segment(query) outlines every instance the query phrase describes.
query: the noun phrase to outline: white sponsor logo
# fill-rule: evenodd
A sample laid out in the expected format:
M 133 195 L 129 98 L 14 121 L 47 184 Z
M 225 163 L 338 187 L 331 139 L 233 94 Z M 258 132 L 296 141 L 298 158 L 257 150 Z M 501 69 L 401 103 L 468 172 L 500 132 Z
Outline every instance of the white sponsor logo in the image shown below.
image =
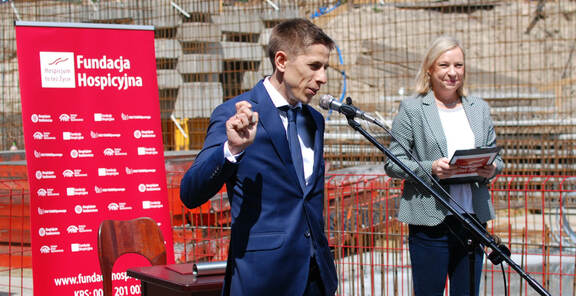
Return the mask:
M 88 191 L 84 188 L 67 187 L 66 190 L 67 196 L 81 196 L 88 195 Z
M 94 120 L 95 122 L 106 121 L 113 121 L 115 120 L 112 114 L 94 113 Z
M 163 208 L 163 205 L 161 201 L 142 201 L 142 208 L 145 209 L 150 209 Z
M 118 192 L 124 192 L 127 190 L 124 188 L 105 188 L 97 186 L 95 186 L 94 189 L 95 192 L 99 194 L 101 193 Z
M 59 158 L 63 156 L 63 154 L 61 153 L 52 153 L 40 152 L 36 150 L 34 150 L 34 154 L 35 158 L 51 158 L 49 157 Z
M 55 179 L 56 177 L 54 171 L 36 171 L 35 174 L 36 179 L 40 180 L 41 179 Z
M 39 52 L 40 56 L 41 77 L 42 87 L 45 88 L 75 88 L 75 79 L 74 56 L 73 52 Z
M 65 131 L 64 133 L 63 131 L 63 140 L 83 140 L 84 138 L 84 136 L 79 132 L 69 132 Z
M 69 233 L 78 233 L 79 230 L 77 226 L 73 225 L 69 225 L 71 226 L 68 226 L 67 231 Z
M 37 208 L 38 213 L 39 215 L 50 214 L 63 214 L 67 212 L 67 210 L 65 209 L 47 209 Z
M 40 248 L 40 252 L 43 254 L 57 253 L 61 253 L 65 250 L 58 248 L 58 245 L 53 245 L 47 246 L 49 245 L 45 245 Z
M 133 174 L 150 173 L 155 173 L 156 171 L 156 169 L 134 169 L 126 167 L 125 168 L 126 174 L 130 175 Z
M 98 176 L 118 176 L 119 174 L 119 173 L 116 168 L 98 168 Z
M 92 138 L 117 138 L 122 136 L 120 134 L 106 133 L 99 133 L 92 131 L 90 133 Z
M 32 114 L 31 117 L 31 121 L 34 123 L 39 123 L 46 122 L 50 123 L 53 122 L 51 115 L 47 114 Z
M 60 235 L 60 232 L 57 227 L 48 227 L 46 228 L 42 227 L 38 229 L 39 235 L 39 236 L 43 237 L 47 236 Z
M 156 136 L 153 130 L 135 130 L 133 134 L 136 139 L 145 138 L 155 138 Z
M 70 225 L 67 229 L 67 232 L 71 234 L 80 233 L 87 233 L 92 232 L 92 229 L 87 228 L 87 226 L 85 225 L 77 225 L 79 226 L 74 225 Z
M 150 120 L 151 118 L 151 116 L 147 115 L 130 115 L 122 113 L 121 112 L 121 116 L 122 120 Z
M 98 211 L 96 205 L 76 205 L 74 209 L 76 214 L 89 213 L 97 213 Z
M 76 114 L 68 114 L 64 113 L 59 116 L 59 120 L 62 122 L 82 122 L 85 120 L 82 118 L 78 116 L 80 115 Z
M 71 243 L 71 252 L 77 252 L 88 251 L 92 251 L 93 249 L 93 247 L 88 243 Z
M 128 204 L 125 202 L 115 203 L 113 202 L 108 204 L 108 210 L 111 211 L 117 211 L 128 210 L 132 210 L 132 207 L 126 205 Z
M 63 176 L 66 177 L 70 178 L 73 177 L 87 177 L 87 173 L 83 173 L 81 169 L 77 169 L 71 170 L 72 169 L 68 169 L 63 171 Z
M 103 152 L 105 156 L 126 156 L 127 154 L 127 153 L 122 151 L 122 148 L 106 148 Z
M 72 149 L 70 152 L 70 156 L 73 158 L 90 158 L 94 157 L 92 150 L 88 149 Z
M 140 155 L 157 155 L 158 153 L 158 152 L 155 147 L 138 147 L 137 150 L 137 154 Z
M 45 189 L 43 188 L 41 188 L 37 190 L 37 195 L 41 197 L 52 196 L 59 196 L 60 194 L 56 192 L 55 192 L 53 188 L 49 188 Z
M 51 135 L 51 133 L 49 132 L 36 132 L 33 134 L 33 138 L 36 140 L 52 140 L 56 139 L 56 137 Z

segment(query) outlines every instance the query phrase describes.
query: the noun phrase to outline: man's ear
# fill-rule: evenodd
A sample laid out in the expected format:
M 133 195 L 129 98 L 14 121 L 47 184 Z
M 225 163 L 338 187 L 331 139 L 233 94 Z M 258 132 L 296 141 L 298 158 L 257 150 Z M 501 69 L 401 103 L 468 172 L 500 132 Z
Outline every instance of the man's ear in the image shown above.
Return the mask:
M 276 66 L 276 69 L 281 72 L 285 72 L 287 59 L 287 54 L 283 51 L 277 51 L 275 55 L 274 61 Z

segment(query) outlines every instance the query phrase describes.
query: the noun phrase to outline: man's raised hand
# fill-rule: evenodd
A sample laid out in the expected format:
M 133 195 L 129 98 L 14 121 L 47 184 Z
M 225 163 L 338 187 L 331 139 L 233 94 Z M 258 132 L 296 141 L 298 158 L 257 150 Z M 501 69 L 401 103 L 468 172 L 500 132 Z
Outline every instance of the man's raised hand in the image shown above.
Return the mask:
M 245 100 L 240 102 L 236 103 L 236 114 L 229 118 L 226 122 L 226 132 L 228 139 L 228 145 L 231 153 L 235 155 L 243 151 L 251 144 L 252 144 L 255 138 L 259 116 L 257 112 L 253 112 L 251 104 Z

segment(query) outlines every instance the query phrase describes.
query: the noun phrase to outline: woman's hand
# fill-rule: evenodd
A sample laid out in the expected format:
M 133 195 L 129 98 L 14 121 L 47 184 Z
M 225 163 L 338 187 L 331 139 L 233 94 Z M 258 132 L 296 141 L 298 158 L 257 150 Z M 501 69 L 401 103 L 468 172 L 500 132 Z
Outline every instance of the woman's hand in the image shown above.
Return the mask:
M 443 157 L 445 158 L 436 159 L 432 164 L 432 174 L 437 176 L 440 179 L 444 179 L 450 177 L 457 171 L 458 167 L 454 165 L 450 165 L 449 162 L 448 158 Z
M 494 176 L 496 169 L 496 164 L 493 163 L 493 164 L 481 167 L 476 170 L 476 173 L 480 176 L 485 178 L 488 179 Z

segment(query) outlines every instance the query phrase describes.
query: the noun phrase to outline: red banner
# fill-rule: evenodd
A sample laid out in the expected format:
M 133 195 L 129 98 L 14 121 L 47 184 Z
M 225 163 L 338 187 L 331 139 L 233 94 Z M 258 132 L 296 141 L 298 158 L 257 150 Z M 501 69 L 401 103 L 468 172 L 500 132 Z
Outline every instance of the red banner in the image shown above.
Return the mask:
M 102 280 L 97 253 L 97 235 L 100 222 L 105 219 L 126 220 L 144 216 L 153 218 L 159 225 L 166 241 L 169 264 L 174 261 L 171 226 L 169 217 L 155 60 L 153 27 L 146 26 L 16 22 L 16 32 L 22 106 L 22 114 L 31 200 L 31 228 L 34 295 L 102 296 Z M 149 265 L 148 261 L 136 256 L 122 257 L 115 267 L 113 281 L 115 295 L 141 295 L 138 281 L 124 277 L 126 266 Z

